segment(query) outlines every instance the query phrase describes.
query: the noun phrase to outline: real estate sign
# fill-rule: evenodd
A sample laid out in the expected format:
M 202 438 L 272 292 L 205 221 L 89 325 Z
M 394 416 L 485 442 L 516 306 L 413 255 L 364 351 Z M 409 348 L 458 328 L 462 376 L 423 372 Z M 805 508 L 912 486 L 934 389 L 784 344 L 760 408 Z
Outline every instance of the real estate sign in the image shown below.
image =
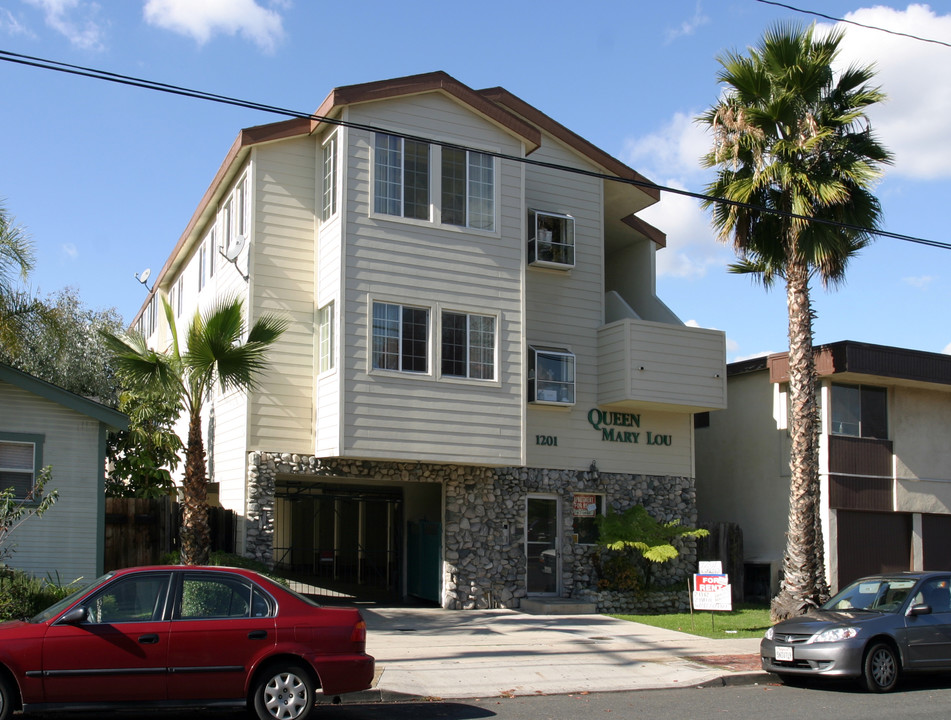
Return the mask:
M 718 573 L 716 574 L 695 574 L 692 594 L 694 610 L 725 611 L 732 611 L 732 596 L 728 575 Z

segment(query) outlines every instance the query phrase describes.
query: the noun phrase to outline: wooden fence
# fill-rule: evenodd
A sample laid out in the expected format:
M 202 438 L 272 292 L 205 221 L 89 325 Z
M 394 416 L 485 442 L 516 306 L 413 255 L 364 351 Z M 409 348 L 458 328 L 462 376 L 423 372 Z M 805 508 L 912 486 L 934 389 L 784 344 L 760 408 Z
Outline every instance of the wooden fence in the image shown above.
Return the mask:
M 166 554 L 179 551 L 179 531 L 181 520 L 181 510 L 178 503 L 165 496 L 157 499 L 143 498 L 106 498 L 104 570 L 111 570 L 126 567 L 163 563 Z M 209 507 L 209 523 L 211 531 L 211 551 L 235 552 L 236 515 L 233 511 L 218 507 Z

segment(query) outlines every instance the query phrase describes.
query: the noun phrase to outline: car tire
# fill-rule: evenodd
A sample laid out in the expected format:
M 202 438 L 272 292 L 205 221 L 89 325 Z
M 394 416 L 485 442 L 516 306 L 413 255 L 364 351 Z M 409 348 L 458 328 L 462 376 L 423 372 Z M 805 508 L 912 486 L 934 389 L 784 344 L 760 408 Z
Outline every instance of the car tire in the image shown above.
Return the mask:
M 866 649 L 863 661 L 863 683 L 868 691 L 884 693 L 894 690 L 898 683 L 900 672 L 900 663 L 898 655 L 893 646 L 886 642 L 875 642 Z
M 310 716 L 315 704 L 315 684 L 309 671 L 300 665 L 274 665 L 264 671 L 253 690 L 253 702 L 255 711 L 261 720 L 305 720 Z
M 12 715 L 18 698 L 15 686 L 9 678 L 0 673 L 0 720 L 8 720 Z

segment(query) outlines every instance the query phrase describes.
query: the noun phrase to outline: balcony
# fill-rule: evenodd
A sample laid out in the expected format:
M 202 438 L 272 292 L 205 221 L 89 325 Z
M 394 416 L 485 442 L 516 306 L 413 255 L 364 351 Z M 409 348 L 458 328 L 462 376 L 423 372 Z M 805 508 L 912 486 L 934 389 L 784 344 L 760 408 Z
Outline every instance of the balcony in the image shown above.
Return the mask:
M 720 331 L 628 318 L 609 323 L 598 329 L 598 404 L 603 407 L 630 408 L 649 408 L 662 411 L 695 413 L 726 408 L 725 334 Z

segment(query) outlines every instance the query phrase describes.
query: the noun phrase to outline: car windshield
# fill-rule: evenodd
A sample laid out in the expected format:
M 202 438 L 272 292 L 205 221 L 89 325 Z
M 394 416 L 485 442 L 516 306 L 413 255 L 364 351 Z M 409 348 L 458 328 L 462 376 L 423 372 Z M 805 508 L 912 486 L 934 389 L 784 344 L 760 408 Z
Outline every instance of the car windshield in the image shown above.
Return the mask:
M 32 623 L 42 623 L 47 621 L 54 617 L 64 610 L 71 604 L 81 595 L 91 588 L 97 586 L 112 576 L 113 573 L 108 573 L 87 584 L 79 587 L 76 590 L 33 617 L 28 620 Z
M 837 594 L 821 607 L 825 610 L 844 610 L 849 609 L 885 612 L 897 612 L 917 582 L 913 579 L 903 578 L 867 578 L 852 583 Z

